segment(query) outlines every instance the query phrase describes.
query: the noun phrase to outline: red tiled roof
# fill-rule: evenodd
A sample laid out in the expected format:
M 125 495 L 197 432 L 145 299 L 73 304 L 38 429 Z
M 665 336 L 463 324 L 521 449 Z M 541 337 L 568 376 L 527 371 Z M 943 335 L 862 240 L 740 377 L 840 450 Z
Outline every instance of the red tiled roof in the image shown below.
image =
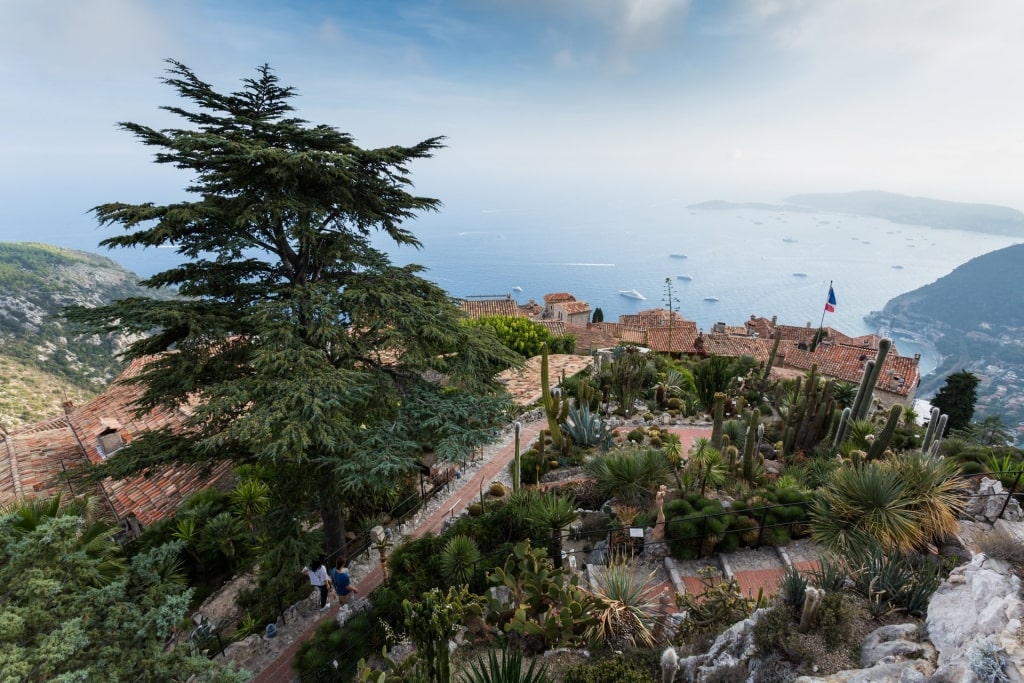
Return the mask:
M 642 327 L 667 326 L 670 316 L 668 309 L 658 308 L 641 311 L 635 314 L 626 314 L 618 316 L 620 324 Z M 676 311 L 672 311 L 671 316 L 676 323 L 686 322 L 684 318 Z
M 544 295 L 543 298 L 545 304 L 550 304 L 564 302 L 576 301 L 575 296 L 567 292 L 559 292 L 555 293 L 549 293 Z
M 4 440 L 4 448 L 0 450 L 0 503 L 8 503 L 32 496 L 49 497 L 68 488 L 59 476 L 67 469 L 85 462 L 99 462 L 103 459 L 99 447 L 99 435 L 108 430 L 116 432 L 126 446 L 142 432 L 169 426 L 173 429 L 180 429 L 186 416 L 186 410 L 157 409 L 138 418 L 131 406 L 141 393 L 142 386 L 123 383 L 124 379 L 136 376 L 148 360 L 142 359 L 133 362 L 103 394 L 83 406 L 71 409 L 66 417 L 56 418 L 12 432 Z M 208 476 L 200 476 L 198 467 L 173 467 L 122 480 L 106 480 L 102 486 L 116 515 L 122 519 L 132 514 L 145 526 L 173 514 L 188 495 L 212 484 L 231 469 L 229 463 L 221 463 L 214 467 Z
M 782 357 L 779 361 L 780 365 L 806 370 L 816 363 L 821 374 L 856 384 L 861 381 L 866 361 L 875 358 L 875 353 L 869 349 L 841 346 L 821 346 L 813 353 L 793 347 L 778 351 Z M 920 376 L 917 359 L 898 355 L 895 351 L 890 351 L 887 357 L 875 389 L 901 396 L 908 396 L 915 390 Z
M 735 358 L 746 355 L 751 356 L 760 362 L 767 362 L 770 355 L 773 340 L 753 337 L 737 336 L 715 333 L 705 333 L 703 337 L 705 354 L 719 356 Z
M 646 330 L 646 345 L 653 351 L 664 353 L 668 352 L 679 353 L 694 353 L 693 342 L 698 333 L 697 324 L 692 321 L 684 321 L 680 320 L 673 324 L 671 330 L 671 344 L 670 340 L 670 330 L 668 326 L 651 327 Z
M 578 352 L 582 352 L 604 348 L 613 347 L 619 345 L 618 327 L 617 323 L 593 323 L 585 326 L 565 325 L 566 331 L 576 337 L 576 348 Z
M 526 316 L 526 312 L 521 309 L 515 300 L 508 298 L 501 299 L 469 300 L 460 300 L 460 306 L 463 311 L 473 318 L 496 315 L 512 317 L 522 317 Z
M 557 306 L 557 308 L 565 313 L 565 314 L 570 315 L 582 313 L 588 313 L 591 309 L 589 303 L 580 301 L 572 301 L 570 302 L 562 303 Z
M 567 325 L 562 321 L 542 320 L 538 320 L 537 323 L 544 325 L 553 336 L 561 337 L 571 333 L 567 330 Z

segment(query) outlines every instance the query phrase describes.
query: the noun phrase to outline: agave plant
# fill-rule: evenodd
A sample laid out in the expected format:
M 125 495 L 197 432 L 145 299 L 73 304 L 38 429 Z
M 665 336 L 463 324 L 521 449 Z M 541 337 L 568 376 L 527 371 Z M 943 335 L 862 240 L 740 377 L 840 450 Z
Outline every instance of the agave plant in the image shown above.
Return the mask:
M 695 440 L 686 468 L 690 472 L 692 480 L 702 495 L 708 486 L 715 488 L 724 484 L 728 476 L 728 468 L 720 451 L 712 446 L 710 440 L 703 436 Z
M 653 571 L 645 573 L 635 570 L 629 563 L 615 562 L 598 573 L 594 585 L 587 592 L 599 601 L 600 606 L 594 609 L 598 622 L 588 629 L 586 636 L 590 643 L 608 645 L 614 649 L 626 646 L 635 648 L 642 647 L 648 648 L 654 645 L 654 627 L 660 616 L 652 585 Z
M 471 664 L 470 671 L 465 673 L 460 679 L 460 683 L 548 683 L 550 679 L 547 674 L 547 667 L 542 664 L 538 669 L 536 660 L 531 661 L 528 669 L 523 670 L 523 656 L 520 650 L 511 649 L 502 651 L 500 660 L 494 650 L 490 650 L 486 661 L 481 657 Z
M 597 446 L 607 449 L 612 443 L 613 433 L 596 413 L 592 413 L 588 405 L 570 407 L 566 418 L 560 427 L 574 443 L 584 447 Z

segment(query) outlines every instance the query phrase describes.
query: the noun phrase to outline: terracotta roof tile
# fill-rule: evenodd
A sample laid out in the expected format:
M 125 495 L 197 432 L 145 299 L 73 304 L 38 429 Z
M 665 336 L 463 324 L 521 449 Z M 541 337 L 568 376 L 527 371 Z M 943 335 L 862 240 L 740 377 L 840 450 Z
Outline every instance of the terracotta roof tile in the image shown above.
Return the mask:
M 808 370 L 816 363 L 821 374 L 856 384 L 860 383 L 867 360 L 875 359 L 874 350 L 840 345 L 838 346 L 821 346 L 813 353 L 793 347 L 783 350 L 780 345 L 779 362 L 781 366 Z M 909 396 L 916 389 L 920 376 L 917 359 L 901 356 L 894 351 L 890 351 L 876 385 L 877 390 L 904 397 Z
M 556 303 L 577 301 L 576 300 L 575 296 L 567 292 L 559 292 L 555 293 L 549 293 L 544 295 L 543 297 L 544 303 L 548 305 Z
M 591 309 L 589 303 L 580 301 L 573 301 L 559 304 L 558 309 L 570 315 L 589 312 Z
M 512 317 L 526 317 L 526 312 L 520 308 L 516 301 L 510 298 L 502 299 L 466 300 L 460 300 L 460 308 L 472 318 L 478 318 L 484 316 L 498 315 Z

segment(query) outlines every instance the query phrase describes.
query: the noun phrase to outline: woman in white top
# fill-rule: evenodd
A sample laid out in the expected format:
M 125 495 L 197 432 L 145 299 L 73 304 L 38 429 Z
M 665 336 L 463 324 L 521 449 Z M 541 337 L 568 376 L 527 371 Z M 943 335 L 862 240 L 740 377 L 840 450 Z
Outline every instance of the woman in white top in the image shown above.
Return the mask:
M 309 577 L 310 582 L 313 586 L 318 588 L 320 595 L 320 611 L 324 611 L 330 607 L 331 603 L 327 601 L 328 593 L 328 577 L 326 569 L 320 559 L 316 559 L 303 569 L 303 573 Z

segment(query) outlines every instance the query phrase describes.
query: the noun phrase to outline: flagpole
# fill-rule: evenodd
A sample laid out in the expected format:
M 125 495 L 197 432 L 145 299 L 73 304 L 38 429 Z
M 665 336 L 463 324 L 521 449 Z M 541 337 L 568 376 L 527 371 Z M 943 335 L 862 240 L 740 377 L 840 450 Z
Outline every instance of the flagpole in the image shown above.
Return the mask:
M 818 345 L 823 337 L 823 326 L 825 313 L 827 312 L 827 307 L 830 300 L 829 296 L 831 295 L 833 281 L 830 280 L 829 290 L 830 294 L 827 297 L 825 306 L 823 309 L 822 315 L 818 330 L 812 339 L 811 350 L 812 352 L 816 351 Z
M 822 316 L 819 325 L 819 329 L 822 329 L 826 310 L 828 308 L 823 308 Z M 829 291 L 832 292 L 833 281 L 830 280 Z M 828 296 L 827 294 L 826 303 L 826 307 L 829 302 Z

